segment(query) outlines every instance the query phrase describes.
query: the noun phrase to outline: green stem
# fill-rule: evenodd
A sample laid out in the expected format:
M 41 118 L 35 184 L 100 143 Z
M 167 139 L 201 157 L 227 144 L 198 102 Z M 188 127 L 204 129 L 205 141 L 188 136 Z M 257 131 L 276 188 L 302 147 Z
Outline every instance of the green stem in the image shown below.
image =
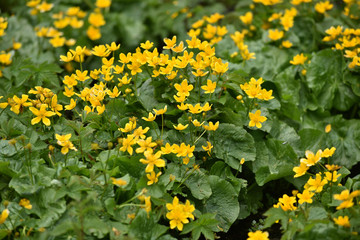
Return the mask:
M 195 143 L 205 134 L 206 130 L 204 130 L 202 134 L 196 139 L 194 143 Z
M 189 177 L 193 174 L 196 169 L 197 168 L 193 168 L 193 169 L 180 183 L 175 190 L 179 188 Z
M 163 139 L 163 135 L 164 125 L 164 114 L 161 114 L 162 118 L 162 122 L 161 135 L 161 141 Z
M 31 153 L 31 149 L 29 149 L 29 172 L 31 180 L 32 186 L 34 184 L 33 177 L 32 168 Z

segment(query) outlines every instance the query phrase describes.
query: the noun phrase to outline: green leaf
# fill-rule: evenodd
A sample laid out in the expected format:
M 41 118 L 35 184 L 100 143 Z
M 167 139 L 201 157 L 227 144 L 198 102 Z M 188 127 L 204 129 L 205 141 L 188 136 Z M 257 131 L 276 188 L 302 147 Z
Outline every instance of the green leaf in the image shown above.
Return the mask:
M 205 212 L 212 213 L 216 213 L 216 219 L 220 222 L 219 226 L 226 232 L 228 231 L 230 227 L 238 217 L 240 208 L 239 209 L 239 204 L 237 198 L 238 194 L 230 183 L 216 176 L 213 175 L 208 177 L 210 186 L 211 186 L 212 194 L 205 202 L 204 208 Z
M 326 219 L 328 218 L 328 214 L 326 210 L 322 207 L 311 207 L 308 209 L 309 213 L 308 220 L 319 220 Z
M 203 234 L 206 239 L 208 239 L 215 240 L 213 231 L 214 232 L 218 232 L 219 230 L 216 225 L 220 222 L 214 218 L 216 214 L 209 213 L 201 215 L 198 219 L 197 219 L 185 225 L 182 234 L 186 234 L 187 233 L 192 232 L 192 239 L 196 240 L 200 238 L 201 234 Z
M 128 156 L 124 156 L 116 157 L 114 156 L 110 158 L 109 162 L 109 166 L 119 166 L 120 171 L 124 174 L 130 174 L 132 177 L 139 178 L 143 175 L 143 172 L 146 166 L 139 162 L 139 160 L 144 157 L 138 156 L 133 157 L 129 158 Z
M 280 220 L 283 227 L 284 228 L 286 228 L 289 219 L 288 214 L 279 207 L 280 208 L 271 208 L 267 211 L 265 213 L 266 218 L 264 224 L 264 228 L 267 228 L 273 225 L 276 221 Z
M 138 98 L 147 111 L 153 111 L 151 110 L 159 106 L 159 103 L 155 97 L 155 89 L 153 85 L 151 84 L 153 80 L 149 79 L 142 84 L 140 88 L 138 88 L 138 94 L 139 94 Z
M 9 165 L 11 163 L 7 162 L 0 162 L 0 172 L 2 175 L 6 175 L 10 177 L 15 177 L 16 173 L 11 169 L 10 170 Z
M 241 158 L 245 158 L 246 161 L 254 161 L 256 156 L 255 152 L 254 141 L 251 135 L 245 131 L 242 127 L 237 126 L 233 124 L 220 124 L 218 129 L 214 133 L 214 153 L 216 157 L 222 159 L 231 167 L 235 169 L 239 169 L 240 163 Z
M 154 215 L 150 214 L 149 218 L 144 210 L 143 210 L 137 214 L 135 218 L 132 222 L 129 228 L 129 235 L 138 239 L 151 240 L 156 240 L 167 231 L 168 227 L 158 224 L 157 225 L 157 220 L 156 220 Z
M 269 139 L 263 144 L 260 143 L 256 145 L 256 149 L 261 152 L 262 157 L 257 158 L 253 163 L 253 170 L 255 173 L 255 178 L 257 183 L 261 186 L 270 181 L 273 180 L 288 176 L 293 174 L 292 168 L 298 163 L 297 155 L 295 153 L 292 147 L 288 144 L 278 140 L 273 139 Z
M 9 235 L 9 231 L 5 229 L 0 229 L 0 239 L 4 239 L 5 237 Z
M 344 65 L 342 53 L 339 51 L 334 51 L 330 49 L 327 49 L 320 51 L 314 55 L 308 68 L 306 80 L 315 97 L 318 99 L 318 103 L 321 108 L 328 109 L 334 107 L 339 110 L 344 111 L 348 110 L 358 99 L 354 94 L 351 89 L 343 83 L 343 69 Z
M 204 172 L 198 171 L 200 172 L 196 171 L 192 174 L 191 174 L 189 178 L 185 181 L 185 185 L 189 188 L 193 196 L 197 199 L 201 200 L 205 198 L 208 198 L 212 193 L 210 185 L 208 182 L 208 176 L 203 173 Z

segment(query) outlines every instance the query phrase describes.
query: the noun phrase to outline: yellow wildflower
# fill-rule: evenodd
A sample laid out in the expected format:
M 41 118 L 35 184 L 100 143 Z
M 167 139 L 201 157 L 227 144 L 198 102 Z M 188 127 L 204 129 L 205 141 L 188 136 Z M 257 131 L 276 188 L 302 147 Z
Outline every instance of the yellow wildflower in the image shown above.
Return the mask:
M 250 120 L 249 125 L 249 127 L 253 127 L 256 126 L 257 128 L 261 128 L 262 126 L 261 122 L 262 123 L 264 122 L 268 119 L 264 116 L 261 116 L 261 112 L 262 111 L 258 110 L 254 113 L 251 113 L 250 111 L 249 116 Z

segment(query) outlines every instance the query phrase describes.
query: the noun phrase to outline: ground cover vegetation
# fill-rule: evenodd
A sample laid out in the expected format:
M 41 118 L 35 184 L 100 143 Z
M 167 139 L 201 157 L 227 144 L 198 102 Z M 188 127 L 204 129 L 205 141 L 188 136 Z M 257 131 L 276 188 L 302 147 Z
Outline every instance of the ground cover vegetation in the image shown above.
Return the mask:
M 0 20 L 0 239 L 249 239 L 358 239 L 360 231 L 360 174 L 360 122 L 359 118 L 360 76 L 360 2 L 355 0 L 331 1 L 299 0 L 192 1 L 66 0 L 56 1 L 34 0 L 26 1 L 9 0 L 1 7 Z

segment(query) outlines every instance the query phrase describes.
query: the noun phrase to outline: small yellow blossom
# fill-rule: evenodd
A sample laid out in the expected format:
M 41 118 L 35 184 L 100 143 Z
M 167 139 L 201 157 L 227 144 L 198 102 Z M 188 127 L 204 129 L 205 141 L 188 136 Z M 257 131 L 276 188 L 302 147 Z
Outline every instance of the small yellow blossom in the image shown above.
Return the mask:
M 334 221 L 337 225 L 349 228 L 350 226 L 349 217 L 347 216 L 340 216 L 337 218 L 333 218 Z
M 31 208 L 32 210 L 32 205 L 31 205 L 29 200 L 24 198 L 20 200 L 19 205 L 25 208 L 30 210 Z
M 176 126 L 174 124 L 173 127 L 177 130 L 181 131 L 186 129 L 188 126 L 188 124 L 184 125 L 180 123 Z
M 284 36 L 284 32 L 277 29 L 273 30 L 274 29 L 270 29 L 268 32 L 268 36 L 271 40 L 276 41 L 283 38 Z
M 250 232 L 249 231 L 247 240 L 269 240 L 268 235 L 269 237 L 269 233 L 267 232 L 263 232 L 259 230 L 258 230 L 254 232 Z
M 301 53 L 302 54 L 299 54 L 293 57 L 293 58 L 294 59 L 289 62 L 293 65 L 303 65 L 308 58 Z
M 111 177 L 112 183 L 113 184 L 119 187 L 127 185 L 127 182 L 125 180 L 121 179 L 117 179 L 113 177 Z
M 257 128 L 261 128 L 262 126 L 261 122 L 262 123 L 264 122 L 268 119 L 264 116 L 261 116 L 261 112 L 262 111 L 258 110 L 254 113 L 251 113 L 250 111 L 249 116 L 250 120 L 249 125 L 249 127 L 253 127 L 256 126 Z

